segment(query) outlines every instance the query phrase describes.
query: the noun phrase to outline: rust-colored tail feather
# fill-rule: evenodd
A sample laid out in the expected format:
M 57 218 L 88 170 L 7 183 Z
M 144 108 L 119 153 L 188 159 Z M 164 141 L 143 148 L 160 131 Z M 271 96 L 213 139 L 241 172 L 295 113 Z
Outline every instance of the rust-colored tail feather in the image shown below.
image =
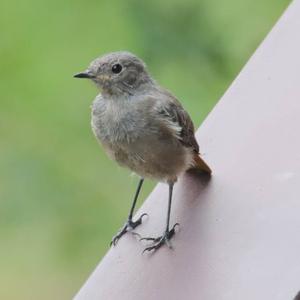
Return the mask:
M 208 165 L 206 163 L 200 156 L 199 154 L 195 154 L 194 159 L 195 164 L 194 165 L 191 169 L 197 170 L 205 173 L 209 175 L 211 175 L 212 171 Z

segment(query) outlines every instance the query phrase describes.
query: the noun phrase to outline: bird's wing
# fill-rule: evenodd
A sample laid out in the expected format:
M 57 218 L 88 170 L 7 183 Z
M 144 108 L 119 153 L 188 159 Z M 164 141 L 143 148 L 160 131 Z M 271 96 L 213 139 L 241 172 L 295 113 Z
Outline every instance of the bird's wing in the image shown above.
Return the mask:
M 199 146 L 195 138 L 194 131 L 194 126 L 192 121 L 189 115 L 184 109 L 176 98 L 168 93 L 169 94 L 165 94 L 162 100 L 157 102 L 158 104 L 156 107 L 157 111 L 162 118 L 167 124 L 176 134 L 176 136 L 183 145 L 187 147 L 191 148 L 197 153 L 199 153 Z
M 157 110 L 168 127 L 173 130 L 174 134 L 182 144 L 186 147 L 191 148 L 195 152 L 194 157 L 194 164 L 193 168 L 202 172 L 204 172 L 210 175 L 212 171 L 210 168 L 200 156 L 199 151 L 199 146 L 196 140 L 194 132 L 194 126 L 192 121 L 188 113 L 184 109 L 176 98 L 167 91 L 162 99 L 156 103 L 159 103 Z

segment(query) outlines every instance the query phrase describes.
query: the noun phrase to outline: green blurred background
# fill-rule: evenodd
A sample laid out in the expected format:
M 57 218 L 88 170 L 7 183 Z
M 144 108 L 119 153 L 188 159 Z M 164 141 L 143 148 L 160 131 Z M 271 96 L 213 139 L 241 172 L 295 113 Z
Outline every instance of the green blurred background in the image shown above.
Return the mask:
M 134 52 L 146 61 L 151 72 L 158 81 L 177 95 L 191 115 L 197 127 L 212 108 L 288 4 L 288 0 L 200 0 L 188 0 L 184 1 L 164 0 L 143 1 L 139 0 L 119 1 L 48 0 L 6 1 L 0 0 L 0 68 L 0 266 L 0 299 L 69 299 L 75 294 L 106 251 L 111 237 L 124 222 L 137 183 L 137 179 L 108 159 L 95 141 L 90 129 L 90 104 L 98 92 L 91 83 L 72 79 L 73 74 L 84 69 L 93 58 L 110 51 L 127 50 Z M 148 181 L 141 198 L 145 198 L 155 184 Z

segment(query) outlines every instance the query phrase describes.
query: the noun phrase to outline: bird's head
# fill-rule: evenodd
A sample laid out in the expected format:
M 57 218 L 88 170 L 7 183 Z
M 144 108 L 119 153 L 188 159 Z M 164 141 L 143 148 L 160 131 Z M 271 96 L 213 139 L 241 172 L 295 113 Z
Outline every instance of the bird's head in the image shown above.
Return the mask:
M 112 95 L 132 94 L 143 85 L 153 82 L 146 69 L 146 67 L 143 61 L 134 55 L 128 52 L 120 51 L 122 52 L 113 52 L 102 56 L 92 61 L 89 67 L 83 72 L 74 75 L 74 77 L 91 79 L 102 91 L 104 93 Z

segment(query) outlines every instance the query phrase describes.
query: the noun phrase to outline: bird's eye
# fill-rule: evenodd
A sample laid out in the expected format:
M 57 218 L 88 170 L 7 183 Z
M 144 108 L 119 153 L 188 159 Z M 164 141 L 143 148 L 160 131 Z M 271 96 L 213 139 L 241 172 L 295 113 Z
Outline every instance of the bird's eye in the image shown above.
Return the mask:
M 112 67 L 112 72 L 116 74 L 120 73 L 122 70 L 122 66 L 119 64 L 114 64 Z

